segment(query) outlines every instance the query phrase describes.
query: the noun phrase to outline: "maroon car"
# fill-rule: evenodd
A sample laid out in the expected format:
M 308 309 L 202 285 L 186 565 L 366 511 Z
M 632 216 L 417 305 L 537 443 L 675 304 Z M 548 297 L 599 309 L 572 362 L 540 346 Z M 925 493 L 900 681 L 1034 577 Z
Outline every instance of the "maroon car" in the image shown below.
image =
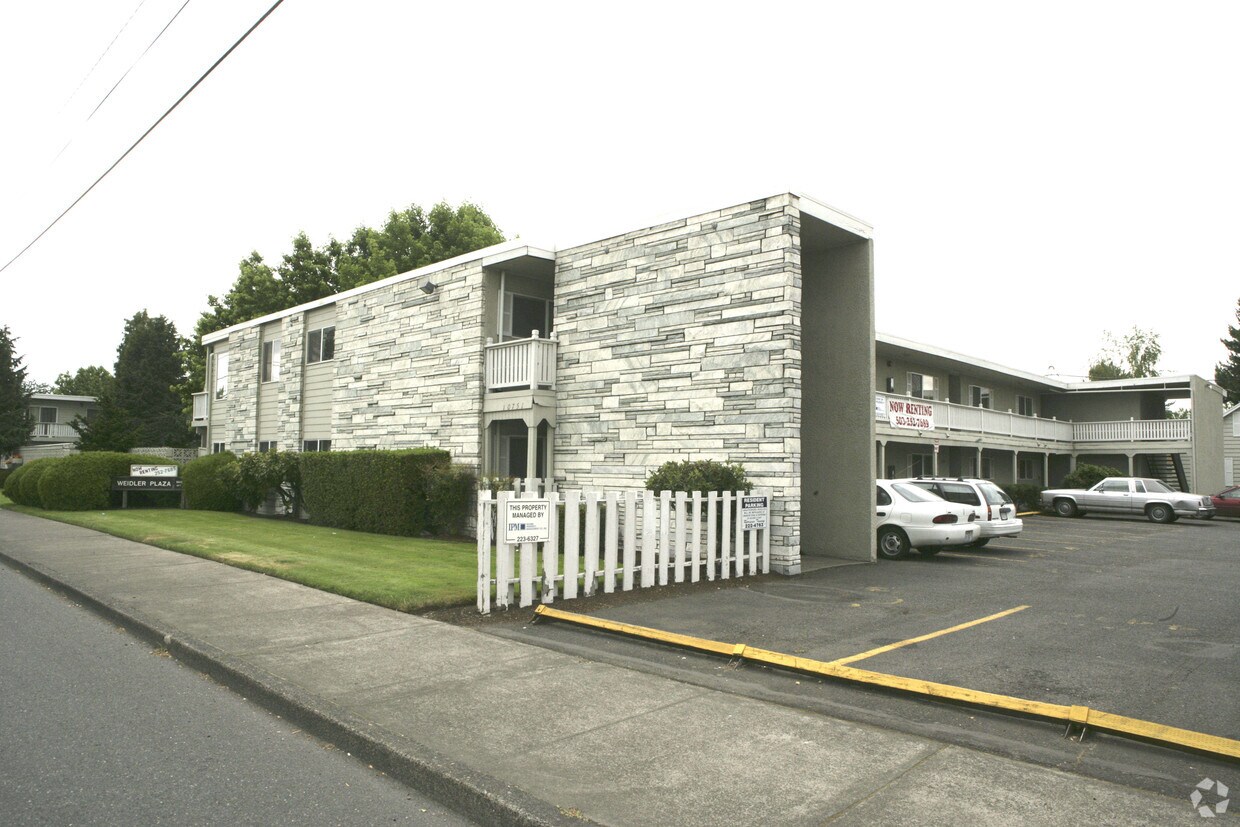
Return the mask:
M 1233 517 L 1240 517 L 1240 486 L 1233 486 L 1211 497 L 1218 516 Z

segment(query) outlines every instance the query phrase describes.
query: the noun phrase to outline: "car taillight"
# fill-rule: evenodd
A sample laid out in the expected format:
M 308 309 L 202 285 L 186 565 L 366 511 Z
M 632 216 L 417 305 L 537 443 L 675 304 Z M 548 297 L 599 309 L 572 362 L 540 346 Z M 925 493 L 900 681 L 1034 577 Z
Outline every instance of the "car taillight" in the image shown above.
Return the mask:
M 992 506 L 988 503 L 986 507 L 987 509 L 987 520 L 989 521 L 993 520 Z
M 941 514 L 933 518 L 933 523 L 938 524 L 947 524 L 956 523 L 958 520 L 957 514 Z

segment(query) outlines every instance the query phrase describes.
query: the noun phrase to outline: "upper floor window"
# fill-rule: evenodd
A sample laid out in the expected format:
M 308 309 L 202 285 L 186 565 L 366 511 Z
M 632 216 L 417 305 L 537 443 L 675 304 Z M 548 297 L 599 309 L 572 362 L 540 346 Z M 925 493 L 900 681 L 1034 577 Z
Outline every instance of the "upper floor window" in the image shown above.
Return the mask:
M 307 338 L 306 363 L 310 364 L 332 360 L 334 356 L 335 325 L 324 327 L 309 331 Z
M 224 398 L 227 394 L 228 386 L 229 362 L 229 354 L 225 352 L 216 355 L 215 388 L 215 398 L 218 399 Z
M 986 387 L 970 385 L 970 406 L 990 409 L 992 406 L 992 390 Z
M 279 340 L 263 341 L 260 374 L 260 382 L 276 381 L 280 378 L 280 366 L 281 344 Z
M 931 400 L 937 399 L 935 377 L 911 372 L 908 375 L 908 395 L 915 397 Z
M 501 339 L 528 338 L 537 330 L 543 338 L 548 337 L 551 329 L 551 302 L 547 299 L 506 292 L 503 297 L 504 301 L 501 325 Z
M 1032 397 L 1017 395 L 1017 402 L 1018 414 L 1024 416 L 1034 416 L 1034 406 Z
M 39 422 L 42 424 L 54 424 L 58 421 L 57 416 L 57 408 L 53 407 L 41 407 L 39 410 Z

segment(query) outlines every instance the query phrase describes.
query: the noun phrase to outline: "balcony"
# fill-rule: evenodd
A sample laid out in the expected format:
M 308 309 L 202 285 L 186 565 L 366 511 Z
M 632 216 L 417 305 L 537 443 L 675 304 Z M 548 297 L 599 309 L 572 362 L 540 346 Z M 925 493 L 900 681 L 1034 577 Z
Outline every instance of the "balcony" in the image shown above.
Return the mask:
M 32 440 L 48 440 L 76 442 L 80 435 L 67 423 L 48 423 L 36 422 L 31 436 Z
M 192 394 L 192 426 L 197 427 L 203 427 L 207 426 L 209 417 L 209 404 L 210 394 L 206 392 Z
M 534 331 L 530 339 L 521 339 L 495 343 L 489 338 L 486 345 L 485 370 L 487 392 L 522 390 L 554 390 L 558 342 L 553 332 L 548 339 L 539 339 L 539 331 Z
M 875 416 L 878 421 L 890 424 L 891 431 L 925 435 L 943 431 L 1062 443 L 1066 449 L 1077 443 L 1189 442 L 1192 438 L 1191 420 L 1178 419 L 1075 422 L 1040 418 L 940 401 L 889 394 L 876 394 Z

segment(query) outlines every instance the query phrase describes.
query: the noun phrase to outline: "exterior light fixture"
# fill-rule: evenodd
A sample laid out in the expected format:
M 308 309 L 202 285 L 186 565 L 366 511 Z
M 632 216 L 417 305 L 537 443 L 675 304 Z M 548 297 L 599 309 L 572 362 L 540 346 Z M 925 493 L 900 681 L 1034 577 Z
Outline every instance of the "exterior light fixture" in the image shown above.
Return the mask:
M 436 289 L 437 285 L 428 279 L 424 284 L 420 286 L 420 290 L 428 295 L 433 294 Z

